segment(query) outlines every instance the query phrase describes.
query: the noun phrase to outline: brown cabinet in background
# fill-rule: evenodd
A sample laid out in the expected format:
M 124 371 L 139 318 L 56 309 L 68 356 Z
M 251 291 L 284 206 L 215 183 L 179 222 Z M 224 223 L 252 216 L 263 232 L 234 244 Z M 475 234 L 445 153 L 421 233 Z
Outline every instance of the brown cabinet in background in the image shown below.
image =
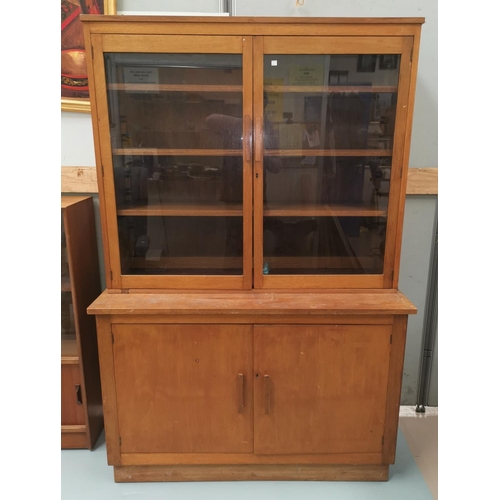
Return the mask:
M 93 202 L 92 197 L 70 196 L 61 196 L 61 203 L 61 436 L 61 448 L 92 448 L 103 429 L 102 402 L 97 345 L 95 318 L 87 314 L 87 307 L 101 292 Z

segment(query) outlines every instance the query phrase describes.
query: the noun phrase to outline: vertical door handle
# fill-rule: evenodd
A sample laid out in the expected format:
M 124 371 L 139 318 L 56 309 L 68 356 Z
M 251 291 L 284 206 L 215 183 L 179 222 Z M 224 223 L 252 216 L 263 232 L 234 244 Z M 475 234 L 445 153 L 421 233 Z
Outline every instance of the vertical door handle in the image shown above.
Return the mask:
M 238 390 L 239 396 L 238 409 L 238 413 L 242 413 L 244 409 L 245 400 L 244 399 L 244 388 L 245 390 L 244 383 L 244 374 L 240 373 L 238 375 Z
M 75 386 L 76 396 L 76 404 L 78 405 L 82 405 L 82 401 L 81 388 L 80 384 L 76 384 Z
M 264 375 L 264 385 L 265 407 L 265 414 L 268 415 L 270 414 L 271 398 L 270 378 L 268 374 Z
M 261 163 L 263 160 L 263 142 L 264 138 L 263 121 L 262 116 L 256 116 L 256 123 L 255 146 L 255 161 Z
M 251 162 L 252 144 L 252 124 L 250 115 L 245 115 L 243 125 L 244 147 L 245 151 L 244 154 L 246 162 Z

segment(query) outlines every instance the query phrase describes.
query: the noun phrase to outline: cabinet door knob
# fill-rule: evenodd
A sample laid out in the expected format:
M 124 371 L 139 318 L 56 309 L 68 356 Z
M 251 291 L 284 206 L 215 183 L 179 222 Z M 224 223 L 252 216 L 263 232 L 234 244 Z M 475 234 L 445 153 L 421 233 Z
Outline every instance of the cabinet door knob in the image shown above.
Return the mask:
M 264 385 L 265 405 L 265 414 L 268 415 L 270 414 L 271 399 L 270 378 L 268 374 L 264 375 Z
M 238 375 L 238 386 L 239 398 L 238 409 L 238 413 L 242 413 L 244 409 L 244 403 L 245 405 L 244 396 L 244 388 L 245 390 L 244 383 L 244 374 L 240 373 Z

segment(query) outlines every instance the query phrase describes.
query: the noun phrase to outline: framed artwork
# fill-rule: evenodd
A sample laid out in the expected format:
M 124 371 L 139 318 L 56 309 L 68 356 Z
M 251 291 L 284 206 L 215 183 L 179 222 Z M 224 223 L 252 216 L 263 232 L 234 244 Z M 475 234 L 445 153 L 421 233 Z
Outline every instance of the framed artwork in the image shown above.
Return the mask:
M 86 59 L 83 31 L 83 26 L 79 18 L 80 14 L 116 14 L 116 0 L 61 0 L 61 111 L 83 112 L 90 113 L 90 105 Z
M 376 67 L 377 55 L 365 54 L 358 56 L 357 69 L 358 72 L 375 72 Z
M 397 55 L 380 55 L 379 64 L 379 69 L 384 70 L 386 70 L 397 69 L 399 56 Z

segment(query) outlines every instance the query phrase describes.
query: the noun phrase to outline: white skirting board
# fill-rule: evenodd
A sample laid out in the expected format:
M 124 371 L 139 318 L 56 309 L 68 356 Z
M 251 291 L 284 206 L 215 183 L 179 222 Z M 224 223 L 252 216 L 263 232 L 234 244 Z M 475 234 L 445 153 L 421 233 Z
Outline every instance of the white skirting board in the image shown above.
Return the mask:
M 419 418 L 423 417 L 427 415 L 434 416 L 438 415 L 438 407 L 433 407 L 425 406 L 425 412 L 419 413 L 415 411 L 415 406 L 400 406 L 400 410 L 399 415 L 401 417 L 414 417 Z

